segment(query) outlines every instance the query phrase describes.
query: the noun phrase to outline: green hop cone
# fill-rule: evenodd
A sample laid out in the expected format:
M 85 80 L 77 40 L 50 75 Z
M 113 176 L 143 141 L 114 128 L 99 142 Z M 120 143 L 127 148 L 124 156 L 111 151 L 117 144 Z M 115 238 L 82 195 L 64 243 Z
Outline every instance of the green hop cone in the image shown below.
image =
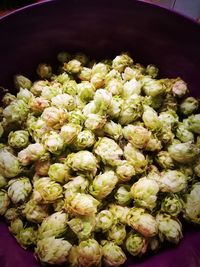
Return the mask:
M 15 218 L 17 219 L 12 220 L 10 223 L 9 231 L 13 234 L 16 235 L 18 235 L 23 228 L 23 223 L 21 219 L 19 218 Z
M 197 110 L 199 105 L 199 101 L 193 97 L 188 97 L 184 99 L 183 100 L 180 104 L 179 107 L 179 111 L 182 115 L 187 116 L 191 115 Z
M 68 258 L 67 263 L 69 267 L 77 267 L 79 266 L 78 259 L 78 247 L 74 245 L 73 245 L 69 252 L 69 254 Z
M 69 123 L 78 124 L 76 125 L 81 125 L 81 126 L 83 125 L 85 121 L 85 117 L 83 113 L 80 109 L 75 109 L 77 110 L 74 110 L 70 112 L 69 111 L 69 115 L 68 113 L 69 117 L 68 119 Z
M 67 73 L 64 73 L 59 76 L 58 77 L 64 81 L 62 81 L 63 85 L 63 92 L 68 94 L 72 96 L 75 96 L 77 93 L 77 84 L 75 80 L 69 80 L 69 75 L 68 77 Z
M 82 69 L 81 62 L 79 60 L 73 59 L 68 62 L 64 62 L 64 64 L 63 68 L 67 73 L 72 74 L 78 74 L 81 70 Z
M 127 224 L 127 216 L 130 210 L 130 208 L 111 203 L 110 205 L 109 203 L 109 210 L 112 214 L 113 215 L 113 219 L 117 222 L 119 222 L 123 224 Z
M 200 114 L 196 114 L 194 115 L 190 115 L 192 116 L 188 117 L 189 130 L 193 132 L 193 133 L 200 134 Z
M 120 72 L 120 73 L 124 71 L 125 68 L 132 65 L 133 64 L 133 60 L 132 59 L 128 54 L 124 53 L 122 53 L 122 54 L 115 57 L 112 62 L 112 68 Z
M 1 101 L 2 101 L 3 106 L 5 107 L 9 105 L 12 101 L 16 100 L 16 96 L 10 93 L 5 93 Z
M 61 128 L 60 135 L 63 140 L 65 146 L 66 145 L 70 145 L 76 138 L 81 131 L 81 127 L 82 128 L 80 125 L 71 123 L 70 123 L 63 125 Z
M 188 219 L 187 220 L 197 224 L 200 224 L 200 183 L 196 182 L 198 183 L 193 184 L 193 185 L 189 193 L 185 195 L 184 208 L 184 218 Z
M 118 177 L 121 182 L 126 182 L 130 180 L 135 174 L 135 170 L 132 164 L 129 162 L 125 160 L 122 160 L 120 164 L 118 165 L 116 169 L 116 173 Z
M 37 67 L 37 70 L 36 71 L 38 75 L 41 79 L 49 79 L 52 75 L 52 67 L 48 64 L 44 63 L 40 63 Z
M 155 65 L 151 64 L 149 64 L 148 66 L 147 64 L 146 70 L 146 74 L 153 78 L 156 78 L 158 74 L 159 70 Z
M 136 95 L 132 95 L 131 97 L 123 101 L 125 102 L 121 103 L 121 111 L 120 109 L 118 121 L 121 125 L 127 125 L 135 121 L 141 117 L 143 111 L 142 102 L 142 96 Z
M 90 81 L 91 79 L 92 74 L 92 70 L 91 69 L 87 67 L 83 67 L 81 71 L 78 76 L 78 78 L 82 81 Z
M 20 99 L 18 100 L 12 101 L 3 111 L 3 115 L 7 123 L 11 124 L 14 123 L 20 123 L 24 122 L 27 118 L 29 111 L 28 106 L 26 102 Z
M 30 89 L 31 92 L 36 96 L 40 96 L 43 92 L 44 91 L 48 90 L 50 88 L 49 85 L 49 81 L 45 80 L 37 80 L 39 81 L 35 81 L 32 85 Z
M 29 178 L 25 177 L 21 177 L 19 178 L 13 179 L 9 181 L 8 186 L 8 195 L 13 203 L 14 204 L 21 204 L 25 202 L 32 191 L 32 186 L 30 181 Z
M 51 99 L 52 106 L 54 106 L 59 109 L 66 109 L 67 111 L 71 111 L 75 109 L 76 107 L 76 105 L 74 97 L 68 94 L 64 93 L 63 94 L 59 94 L 55 96 Z M 64 116 L 64 113 L 63 114 Z
M 109 241 L 113 241 L 114 243 L 118 245 L 122 245 L 126 237 L 126 228 L 124 224 L 117 223 L 119 224 L 114 224 L 108 231 L 106 234 Z
M 65 202 L 64 207 L 66 211 L 71 213 L 75 215 L 80 215 L 87 216 L 95 214 L 97 212 L 97 208 L 99 204 L 99 201 L 92 197 L 91 195 L 83 193 L 75 193 L 77 194 L 72 194 L 72 195 L 66 198 L 65 197 Z
M 77 86 L 78 90 L 78 95 L 81 100 L 82 101 L 86 103 L 88 103 L 91 99 L 92 101 L 95 92 L 95 88 L 92 83 L 91 83 L 87 81 L 83 81 L 83 82 L 78 84 Z
M 121 247 L 117 245 L 113 242 L 109 241 L 102 241 L 102 250 L 103 256 L 102 260 L 105 266 L 107 267 L 111 266 L 113 267 L 117 267 L 124 264 L 126 260 L 127 259 L 125 254 L 121 248 Z
M 48 172 L 49 177 L 53 180 L 59 183 L 63 184 L 69 181 L 70 178 L 72 177 L 70 171 L 69 167 L 62 163 L 55 163 L 51 165 L 50 166 Z
M 89 181 L 85 178 L 81 176 L 76 176 L 78 177 L 74 177 L 73 180 L 72 180 L 68 182 L 63 186 L 65 190 L 65 197 L 66 199 L 71 196 L 75 194 L 76 193 L 85 193 L 89 185 Z
M 132 185 L 131 190 L 131 195 L 133 198 L 136 204 L 143 207 L 148 209 L 151 210 L 155 208 L 157 204 L 156 202 L 157 200 L 157 194 L 159 191 L 159 186 L 157 182 L 153 180 L 152 180 L 145 177 L 141 178 L 136 182 Z
M 170 152 L 164 151 L 159 151 L 156 156 L 155 159 L 159 166 L 164 169 L 173 169 L 174 165 L 174 162 L 172 158 L 169 153 Z
M 29 143 L 29 135 L 28 131 L 24 130 L 17 130 L 19 131 L 11 132 L 10 131 L 8 138 L 8 142 L 9 146 L 10 146 L 14 148 L 21 149 L 26 147 Z
M 188 142 L 184 143 L 172 144 L 172 145 L 168 147 L 168 151 L 170 155 L 173 159 L 179 163 L 181 163 L 185 164 L 190 163 L 199 155 L 200 151 L 200 149 L 195 145 L 191 143 L 193 142 Z
M 43 84 L 41 85 L 36 84 L 34 87 L 34 91 L 37 91 L 36 92 L 32 92 L 38 96 L 40 96 L 44 99 L 48 100 L 49 101 L 54 97 L 60 94 L 62 94 L 63 90 L 60 84 L 56 83 L 48 83 L 45 85 L 43 80 Z M 37 90 L 38 92 L 39 90 L 39 94 L 38 94 Z M 41 93 L 40 91 L 41 90 Z
M 108 91 L 109 92 L 113 95 L 121 95 L 123 91 L 123 84 L 121 80 L 116 78 L 114 78 L 112 79 L 108 81 L 107 80 L 106 87 L 106 88 Z
M 151 133 L 151 132 L 147 130 L 147 129 L 142 126 L 138 126 L 132 125 L 131 124 L 126 126 L 123 129 L 123 134 L 124 138 L 128 140 L 133 146 L 139 149 L 141 149 L 145 148 L 150 139 Z
M 130 97 L 135 94 L 140 95 L 141 93 L 142 84 L 141 81 L 136 79 L 137 78 L 133 78 L 130 80 L 125 82 L 123 88 L 123 94 L 122 94 L 124 99 L 128 99 Z
M 38 143 L 34 143 L 29 145 L 18 153 L 18 158 L 20 162 L 23 166 L 27 166 L 28 165 L 34 161 L 38 160 L 39 159 L 45 155 L 45 148 L 42 144 Z
M 37 231 L 32 227 L 26 227 L 28 228 L 24 228 L 19 231 L 19 233 L 17 233 L 16 238 L 18 243 L 25 249 L 30 246 L 33 245 L 35 245 L 37 240 Z
M 55 131 L 51 131 L 48 133 L 44 134 L 44 136 L 42 138 L 43 143 L 46 150 L 53 154 L 58 155 L 64 150 L 64 142 L 60 134 Z
M 129 253 L 133 256 L 140 256 L 146 252 L 147 248 L 147 240 L 141 235 L 133 231 L 130 231 L 127 236 L 125 243 L 126 248 Z
M 69 166 L 72 170 L 77 171 L 88 171 L 94 173 L 96 173 L 97 169 L 97 160 L 95 156 L 90 152 L 86 150 L 71 154 L 67 157 L 66 162 L 67 166 Z
M 119 118 L 121 112 L 122 106 L 123 108 L 124 101 L 121 97 L 117 96 L 113 96 L 111 102 L 111 103 L 107 111 L 107 115 L 109 115 L 109 117 L 113 120 L 115 120 Z M 125 116 L 127 115 L 125 112 Z M 126 116 L 125 121 L 127 118 Z
M 112 166 L 117 166 L 120 161 L 120 157 L 122 156 L 123 152 L 122 150 L 117 143 L 113 140 L 109 138 L 105 137 L 101 138 L 99 138 L 99 140 L 94 146 L 94 153 L 98 156 L 100 157 L 104 164 L 108 164 Z
M 78 262 L 80 267 L 88 266 L 91 267 L 97 267 L 101 266 L 101 264 L 102 252 L 101 247 L 98 242 L 94 239 L 90 239 L 80 242 L 77 248 L 78 252 Z
M 17 94 L 17 99 L 21 99 L 22 100 L 26 103 L 29 104 L 29 103 L 32 99 L 34 97 L 32 93 L 27 89 L 20 88 L 19 92 Z
M 130 191 L 131 187 L 132 186 L 125 184 L 127 185 L 123 185 L 119 186 L 115 193 L 114 197 L 115 197 L 117 204 L 124 206 L 129 205 L 131 201 L 132 200 Z
M 46 205 L 42 205 L 37 203 L 35 200 L 31 199 L 25 204 L 23 211 L 23 214 L 26 218 L 29 221 L 35 223 L 42 223 L 42 222 L 45 218 L 49 216 L 49 207 Z
M 16 157 L 5 148 L 1 148 L 3 149 L 0 149 L 0 171 L 1 175 L 2 175 L 6 178 L 12 178 L 16 176 L 21 173 L 21 168 L 20 163 L 17 157 Z
M 7 210 L 10 203 L 10 200 L 6 191 L 2 190 L 0 190 L 0 215 L 4 215 Z
M 52 236 L 57 237 L 62 237 L 66 230 L 67 230 L 68 216 L 66 213 L 62 212 L 55 212 L 43 220 L 41 224 L 38 229 L 38 239 L 42 239 L 47 238 Z
M 143 151 L 141 151 L 133 146 L 131 143 L 128 143 L 124 148 L 124 156 L 127 161 L 133 166 L 135 170 L 135 174 L 143 173 L 146 168 L 148 163 L 148 160 L 142 152 Z
M 41 116 L 41 117 L 45 122 L 47 126 L 52 128 L 56 130 L 56 129 L 60 129 L 63 126 L 67 119 L 68 115 L 67 111 L 64 109 L 55 107 L 51 106 L 53 107 L 49 107 L 45 108 Z
M 6 220 L 6 221 L 10 222 L 14 220 L 19 217 L 19 213 L 20 213 L 18 209 L 13 207 L 9 208 L 8 208 L 5 213 L 4 216 L 4 217 Z
M 105 232 L 111 228 L 113 224 L 114 220 L 112 213 L 108 210 L 101 210 L 96 216 L 96 220 L 95 231 L 100 231 Z
M 178 170 L 166 170 L 161 173 L 161 177 L 159 182 L 160 188 L 162 192 L 176 193 L 186 189 L 187 187 L 187 179 L 186 175 L 182 172 Z
M 161 205 L 161 211 L 163 211 L 165 213 L 169 213 L 171 216 L 176 217 L 180 214 L 183 208 L 183 202 L 179 196 L 175 194 L 169 194 L 162 200 Z
M 6 186 L 8 182 L 6 178 L 0 174 L 0 189 L 4 188 Z
M 62 198 L 63 194 L 63 190 L 62 186 L 54 181 L 53 181 L 48 177 L 42 177 L 44 178 L 40 178 L 34 182 L 34 184 L 33 199 L 37 202 L 38 202 L 42 204 L 54 203 L 54 201 L 59 199 Z
M 151 152 L 156 152 L 161 150 L 162 148 L 162 144 L 160 140 L 158 139 L 156 135 L 151 134 L 150 138 L 147 144 L 146 145 L 145 150 Z
M 114 172 L 115 171 L 110 170 L 96 176 L 92 182 L 90 187 L 89 190 L 90 194 L 100 200 L 104 198 L 110 194 L 115 187 L 118 181 L 118 178 Z
M 165 93 L 165 89 L 161 82 L 161 81 L 153 79 L 147 76 L 144 76 L 143 81 L 143 89 L 144 93 L 146 96 L 157 97 L 160 95 L 163 95 Z
M 107 91 L 104 89 L 100 89 L 96 91 L 94 97 L 94 102 L 96 109 L 97 113 L 101 115 L 105 115 L 106 114 L 108 109 L 111 105 L 112 98 L 112 94 Z
M 163 213 L 158 213 L 156 216 L 156 220 L 158 225 L 159 235 L 159 236 L 162 242 L 165 238 L 167 240 L 170 242 L 177 244 L 183 236 L 182 233 L 182 226 L 179 220 L 177 219 L 172 218 L 169 214 Z
M 43 263 L 53 264 L 57 264 L 59 265 L 66 262 L 68 258 L 70 250 L 72 247 L 72 246 L 68 241 L 63 239 L 64 238 L 56 238 L 53 236 L 51 236 L 38 241 L 37 244 L 35 251 L 37 258 Z
M 145 237 L 147 238 L 155 236 L 158 232 L 158 226 L 156 220 L 152 215 L 147 212 L 142 208 L 138 208 L 134 207 L 130 209 L 127 215 L 127 221 L 128 225 L 141 234 Z
M 85 121 L 85 127 L 90 130 L 93 131 L 97 130 L 102 129 L 102 128 L 106 122 L 106 120 L 105 116 L 102 116 L 98 114 L 94 114 L 90 113 L 92 114 L 88 114 Z
M 122 136 L 122 128 L 120 124 L 116 123 L 113 121 L 109 121 L 104 125 L 103 130 L 103 132 L 109 137 L 115 140 L 115 141 L 119 140 Z
M 189 129 L 188 131 L 188 127 L 185 126 L 184 123 L 179 123 L 176 129 L 176 138 L 177 138 L 182 142 L 190 142 L 188 141 L 194 142 L 194 135 Z
M 77 236 L 79 240 L 85 240 L 91 237 L 93 230 L 94 232 L 95 224 L 95 217 L 93 216 L 88 217 L 82 216 L 77 216 L 69 221 L 68 224 L 69 226 L 76 235 Z
M 79 133 L 78 133 L 77 137 L 75 141 L 72 145 L 73 146 L 77 149 L 80 150 L 86 149 L 94 145 L 95 142 L 95 140 L 96 142 L 94 133 L 90 130 L 86 130 L 88 129 L 84 130 Z
M 151 107 L 147 105 L 144 105 L 144 111 L 142 117 L 142 119 L 144 123 L 147 128 L 148 129 L 152 131 L 159 131 L 161 128 L 161 123 L 158 116 L 157 112 Z
M 32 85 L 31 81 L 26 77 L 22 75 L 18 75 L 20 74 L 16 75 L 15 75 L 14 79 L 14 83 L 17 90 L 18 89 L 23 88 L 30 89 Z

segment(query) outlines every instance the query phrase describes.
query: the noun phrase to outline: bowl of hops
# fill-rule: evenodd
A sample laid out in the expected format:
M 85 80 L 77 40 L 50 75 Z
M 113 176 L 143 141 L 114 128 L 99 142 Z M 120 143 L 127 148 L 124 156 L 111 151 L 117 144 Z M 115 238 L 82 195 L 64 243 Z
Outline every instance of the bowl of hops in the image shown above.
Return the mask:
M 138 1 L 78 1 L 53 0 L 28 6 L 1 18 L 0 23 L 1 46 L 0 53 L 1 62 L 0 91 L 1 98 L 0 117 L 0 198 L 1 266 L 12 267 L 14 263 L 22 266 L 33 267 L 45 265 L 58 266 L 133 266 L 138 267 L 199 266 L 200 183 L 200 117 L 199 108 L 200 26 L 195 22 L 167 9 Z

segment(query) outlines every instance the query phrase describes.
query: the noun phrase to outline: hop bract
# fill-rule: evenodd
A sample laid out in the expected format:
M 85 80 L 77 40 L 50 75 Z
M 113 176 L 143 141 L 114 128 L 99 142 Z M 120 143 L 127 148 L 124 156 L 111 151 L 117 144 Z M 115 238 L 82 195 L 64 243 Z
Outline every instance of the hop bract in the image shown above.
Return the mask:
M 70 250 L 72 246 L 68 241 L 63 239 L 64 238 L 55 238 L 54 236 L 50 236 L 52 237 L 45 238 L 37 242 L 37 246 L 35 250 L 36 255 L 41 262 L 52 264 L 61 264 L 67 261 L 69 253 Z
M 199 224 L 200 222 L 199 216 L 200 212 L 200 204 L 199 200 L 200 196 L 199 194 L 200 190 L 200 183 L 195 183 L 192 187 L 190 192 L 186 195 L 186 197 L 184 205 L 184 217 L 188 220 L 195 223 Z
M 20 163 L 17 157 L 15 156 L 5 148 L 1 148 L 3 149 L 0 149 L 0 171 L 3 176 L 8 178 L 12 178 L 16 176 L 21 173 L 21 168 Z
M 86 266 L 96 266 L 96 267 L 100 266 L 101 262 L 102 255 L 102 251 L 100 246 L 96 240 L 94 239 L 88 239 L 88 240 L 80 242 L 79 246 L 77 247 L 78 253 L 78 260 L 79 266 L 83 267 Z
M 57 212 L 52 214 L 43 220 L 38 230 L 38 239 L 42 239 L 47 238 L 52 236 L 57 237 L 59 237 L 63 235 L 67 228 L 68 216 L 66 213 L 62 212 Z
M 115 267 L 122 265 L 126 260 L 126 256 L 124 252 L 123 251 L 120 246 L 116 245 L 114 242 L 110 241 L 111 242 L 107 241 L 103 242 L 102 250 L 103 254 L 103 262 L 105 265 L 106 266 L 117 266 Z

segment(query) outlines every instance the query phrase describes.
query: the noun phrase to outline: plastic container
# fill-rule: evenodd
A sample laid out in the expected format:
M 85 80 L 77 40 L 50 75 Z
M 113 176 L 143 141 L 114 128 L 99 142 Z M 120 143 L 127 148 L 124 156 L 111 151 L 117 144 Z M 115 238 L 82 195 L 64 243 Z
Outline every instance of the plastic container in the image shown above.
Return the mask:
M 34 79 L 36 65 L 42 61 L 53 63 L 59 50 L 66 50 L 72 52 L 84 52 L 96 58 L 110 58 L 123 51 L 129 51 L 134 60 L 144 64 L 153 63 L 160 67 L 161 77 L 182 77 L 188 84 L 193 96 L 200 96 L 199 78 L 200 62 L 200 25 L 191 20 L 169 10 L 149 4 L 132 0 L 83 0 L 73 0 L 69 1 L 61 0 L 56 0 L 29 6 L 0 19 L 0 85 L 13 91 L 13 75 L 17 73 L 24 74 Z M 166 248 L 155 255 L 151 255 L 140 260 L 130 257 L 125 266 L 134 267 L 200 267 L 200 233 L 197 229 L 185 230 L 184 238 L 179 246 Z M 7 267 L 20 266 L 29 267 L 41 266 L 31 253 L 23 250 L 10 235 L 3 220 L 0 225 L 0 267 Z

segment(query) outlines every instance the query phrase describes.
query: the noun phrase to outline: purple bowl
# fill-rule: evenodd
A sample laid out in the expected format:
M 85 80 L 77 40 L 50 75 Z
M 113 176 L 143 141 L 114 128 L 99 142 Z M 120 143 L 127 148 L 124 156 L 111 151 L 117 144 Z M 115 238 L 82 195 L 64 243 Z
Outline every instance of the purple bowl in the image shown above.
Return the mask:
M 188 84 L 193 96 L 200 97 L 199 86 L 200 54 L 200 25 L 189 19 L 163 8 L 142 2 L 131 0 L 83 0 L 73 0 L 69 1 L 61 0 L 55 0 L 29 6 L 0 19 L 0 60 L 0 85 L 13 91 L 13 74 L 20 73 L 34 79 L 37 64 L 44 61 L 54 63 L 57 52 L 63 50 L 74 52 L 82 51 L 96 58 L 109 58 L 123 51 L 129 51 L 134 60 L 144 64 L 153 63 L 159 66 L 161 77 L 182 77 Z M 150 255 L 142 259 L 129 258 L 125 266 L 142 267 L 200 267 L 200 232 L 196 229 L 186 230 L 182 242 L 176 247 L 167 247 L 155 255 Z M 16 266 L 33 267 L 39 266 L 32 253 L 23 250 L 10 235 L 4 222 L 0 221 L 0 267 L 12 267 Z

